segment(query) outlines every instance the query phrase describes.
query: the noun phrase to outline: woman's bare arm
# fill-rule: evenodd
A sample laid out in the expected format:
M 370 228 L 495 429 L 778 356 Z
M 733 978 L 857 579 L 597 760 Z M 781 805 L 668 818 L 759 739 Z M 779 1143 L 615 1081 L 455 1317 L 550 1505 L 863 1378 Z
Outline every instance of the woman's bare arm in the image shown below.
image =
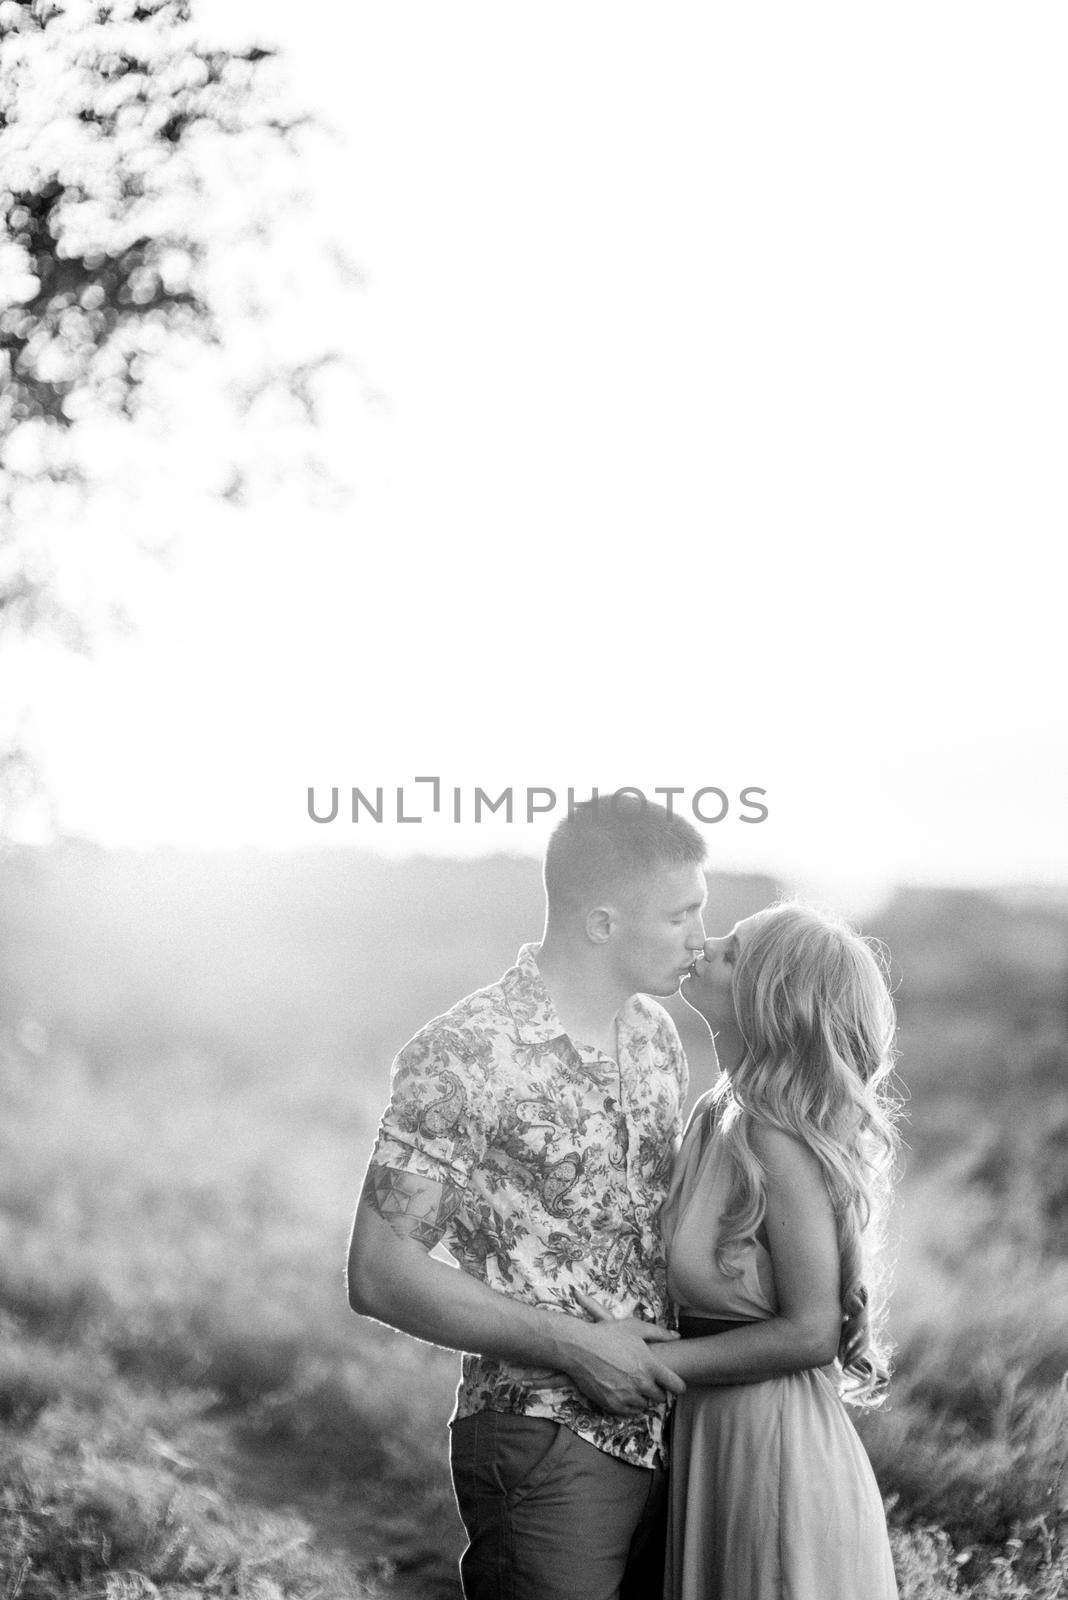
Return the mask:
M 777 1315 L 718 1335 L 688 1339 L 659 1349 L 658 1358 L 691 1385 L 751 1383 L 832 1362 L 837 1354 L 842 1328 L 837 1230 L 831 1202 L 817 1158 L 799 1140 L 774 1128 L 755 1126 L 751 1135 L 752 1146 L 766 1168 L 767 1206 L 764 1219 L 778 1302 Z M 592 1312 L 593 1306 L 582 1296 L 582 1303 Z

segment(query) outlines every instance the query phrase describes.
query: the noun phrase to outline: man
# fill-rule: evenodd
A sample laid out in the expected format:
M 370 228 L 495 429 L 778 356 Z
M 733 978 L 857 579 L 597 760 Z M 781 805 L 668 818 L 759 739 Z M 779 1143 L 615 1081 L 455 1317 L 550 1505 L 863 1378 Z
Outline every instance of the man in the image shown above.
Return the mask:
M 546 924 L 541 947 L 524 946 L 510 972 L 427 1025 L 396 1057 L 392 1090 L 356 1215 L 347 1267 L 352 1308 L 428 1341 L 466 1351 L 452 1430 L 453 1484 L 470 1541 L 460 1566 L 467 1600 L 564 1600 L 659 1594 L 665 1466 L 661 1439 L 669 1395 L 684 1386 L 655 1356 L 665 1331 L 666 1287 L 657 1216 L 669 1181 L 686 1087 L 686 1063 L 673 1022 L 649 995 L 671 995 L 703 946 L 704 843 L 691 824 L 633 795 L 580 804 L 552 835 L 545 860 Z M 587 1321 L 572 1296 L 580 1290 L 647 1329 Z M 428 1255 L 442 1241 L 461 1271 Z

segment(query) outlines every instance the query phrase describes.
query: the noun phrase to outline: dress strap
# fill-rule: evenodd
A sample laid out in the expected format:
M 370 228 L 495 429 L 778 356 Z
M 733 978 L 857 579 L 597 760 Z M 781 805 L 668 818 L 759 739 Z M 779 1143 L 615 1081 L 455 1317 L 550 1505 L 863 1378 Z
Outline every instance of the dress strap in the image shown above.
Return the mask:
M 700 1142 L 702 1147 L 714 1130 L 718 1119 L 714 1089 L 709 1089 L 695 1102 L 686 1126 L 684 1138 L 700 1127 Z

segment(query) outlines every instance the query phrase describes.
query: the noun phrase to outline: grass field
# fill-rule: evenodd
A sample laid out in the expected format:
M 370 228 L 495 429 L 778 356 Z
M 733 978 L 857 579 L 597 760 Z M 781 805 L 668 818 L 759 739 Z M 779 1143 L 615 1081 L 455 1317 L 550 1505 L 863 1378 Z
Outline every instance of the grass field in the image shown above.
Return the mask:
M 77 1059 L 45 1056 L 8 1041 L 4 1064 L 0 1413 L 5 1423 L 0 1543 L 6 1592 L 33 1600 L 62 1595 L 279 1595 L 449 1594 L 460 1538 L 445 1479 L 444 1429 L 455 1359 L 352 1318 L 340 1284 L 346 1222 L 370 1128 L 349 1092 L 322 1084 L 225 1084 L 205 1061 L 187 1055 L 102 1077 Z M 1068 1360 L 1068 1266 L 1049 1257 L 1027 1193 L 1003 1193 L 1004 1174 L 974 1177 L 961 1154 L 954 1168 L 909 1186 L 896 1302 L 899 1372 L 892 1405 L 862 1428 L 897 1525 L 896 1546 L 906 1595 L 1056 1596 L 1065 1583 L 1059 1479 L 1068 1427 L 1063 1376 Z M 991 1156 L 974 1140 L 972 1168 Z
M 123 1051 L 85 1050 L 30 1023 L 0 1033 L 0 1595 L 6 1600 L 256 1597 L 453 1596 L 461 1533 L 447 1486 L 445 1429 L 458 1359 L 351 1316 L 341 1277 L 347 1228 L 381 1095 L 383 1061 L 309 1051 L 253 1069 L 184 1042 L 168 1048 L 130 1024 Z M 1068 1428 L 1068 1104 L 1045 1077 L 1041 1091 L 1020 1082 L 1003 1098 L 915 1097 L 910 1171 L 904 1187 L 893 1326 L 899 1352 L 891 1404 L 860 1424 L 889 1507 L 903 1599 L 1050 1600 L 1068 1593 L 1064 1460 Z
M 413 1593 L 450 1574 L 459 1541 L 446 1485 L 444 1431 L 454 1358 L 355 1320 L 345 1304 L 342 1276 L 346 1227 L 369 1131 L 345 1095 L 233 1086 L 214 1081 L 210 1065 L 189 1056 L 127 1068 L 105 1082 L 78 1060 L 43 1058 L 7 1049 L 4 1070 L 0 1416 L 6 1424 L 5 1487 L 0 1507 L 0 1572 L 26 1596 L 141 1593 L 245 1595 L 374 1593 L 397 1573 Z

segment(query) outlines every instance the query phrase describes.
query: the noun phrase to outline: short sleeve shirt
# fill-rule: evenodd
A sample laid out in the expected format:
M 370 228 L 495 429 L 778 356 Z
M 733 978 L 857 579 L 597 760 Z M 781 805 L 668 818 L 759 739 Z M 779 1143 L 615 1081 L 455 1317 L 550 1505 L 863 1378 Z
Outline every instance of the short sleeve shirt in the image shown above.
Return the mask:
M 560 1023 L 536 962 L 537 946 L 526 945 L 501 981 L 469 996 L 420 1031 L 394 1062 L 391 1099 L 379 1129 L 373 1160 L 379 1167 L 431 1177 L 447 1187 L 442 1242 L 461 1268 L 498 1292 L 562 1315 L 581 1315 L 571 1289 L 582 1289 L 618 1313 L 664 1323 L 667 1311 L 666 1272 L 659 1222 L 678 1141 L 688 1071 L 677 1031 L 666 1010 L 645 996 L 633 996 L 617 1015 L 618 1061 L 571 1040 Z M 661 1460 L 665 1405 L 636 1418 L 613 1416 L 594 1407 L 564 1374 L 465 1353 L 454 1420 L 485 1408 L 558 1420 L 601 1449 L 632 1464 L 650 1466 Z

